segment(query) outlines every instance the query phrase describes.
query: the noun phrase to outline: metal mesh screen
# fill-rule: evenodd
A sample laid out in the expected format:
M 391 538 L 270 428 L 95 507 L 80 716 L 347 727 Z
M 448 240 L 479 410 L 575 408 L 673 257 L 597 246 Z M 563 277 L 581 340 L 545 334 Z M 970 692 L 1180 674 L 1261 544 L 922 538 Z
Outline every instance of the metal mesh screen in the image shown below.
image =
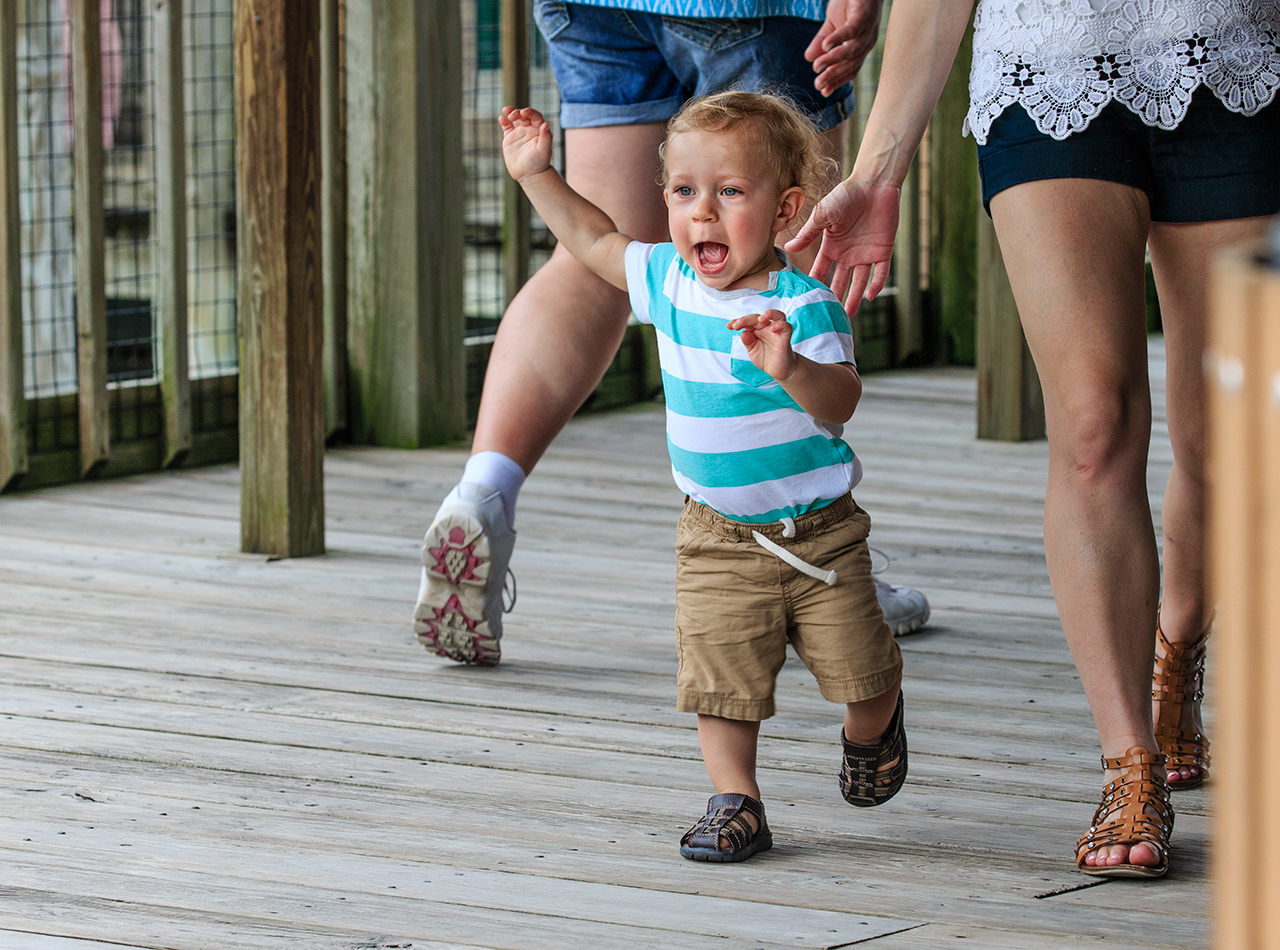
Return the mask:
M 188 274 L 190 374 L 193 380 L 219 377 L 223 379 L 192 387 L 193 431 L 200 432 L 231 428 L 237 425 L 238 407 L 234 375 L 238 366 L 236 320 L 235 124 L 234 107 L 234 0 L 187 0 L 184 21 L 186 88 Z
M 110 438 L 115 444 L 159 435 L 158 395 L 154 387 L 142 388 L 136 384 L 153 381 L 158 374 L 159 358 L 153 301 L 156 277 L 154 225 L 155 203 L 155 174 L 152 19 L 146 0 L 113 0 L 114 17 L 108 18 L 104 7 L 102 58 L 104 131 L 104 265 L 106 284 L 108 382 L 113 391 L 110 400 Z
M 29 422 L 31 452 L 76 448 L 77 442 L 75 398 L 45 399 L 75 392 L 77 383 L 76 356 L 73 157 L 72 146 L 69 32 L 62 5 L 53 0 L 19 0 L 17 42 L 19 173 L 22 285 L 25 342 L 24 373 L 26 396 L 31 400 Z

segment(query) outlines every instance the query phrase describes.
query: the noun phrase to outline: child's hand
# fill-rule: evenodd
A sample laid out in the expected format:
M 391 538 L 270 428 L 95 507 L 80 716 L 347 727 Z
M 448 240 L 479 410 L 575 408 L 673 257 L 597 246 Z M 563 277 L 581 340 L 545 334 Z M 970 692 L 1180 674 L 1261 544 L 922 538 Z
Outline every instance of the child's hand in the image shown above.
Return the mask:
M 732 330 L 741 330 L 741 338 L 754 365 L 779 382 L 784 382 L 795 373 L 798 359 L 790 344 L 793 329 L 781 311 L 770 309 L 761 314 L 751 314 L 736 318 L 728 323 L 727 327 Z
M 549 126 L 540 112 L 532 108 L 519 109 L 505 105 L 500 112 L 499 121 L 504 133 L 502 146 L 504 158 L 510 175 L 517 181 L 527 176 L 540 173 L 550 167 L 552 148 L 552 138 Z

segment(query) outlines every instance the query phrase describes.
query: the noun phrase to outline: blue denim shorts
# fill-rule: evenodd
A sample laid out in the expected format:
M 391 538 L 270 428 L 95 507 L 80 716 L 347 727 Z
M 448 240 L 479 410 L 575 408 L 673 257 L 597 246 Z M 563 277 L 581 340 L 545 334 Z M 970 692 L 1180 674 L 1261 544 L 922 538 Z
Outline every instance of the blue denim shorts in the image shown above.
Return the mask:
M 849 82 L 827 98 L 814 88 L 815 72 L 803 54 L 820 25 L 817 21 L 791 17 L 728 19 L 685 18 L 550 0 L 537 0 L 533 9 L 537 24 L 546 41 L 561 97 L 560 123 L 563 129 L 666 122 L 688 98 L 732 89 L 774 92 L 791 100 L 824 130 L 837 126 L 853 109 L 854 93 Z
M 1195 92 L 1184 120 L 1173 131 L 1150 127 L 1125 105 L 1112 102 L 1084 129 L 1059 142 L 1040 132 L 1022 106 L 1012 105 L 993 121 L 986 145 L 978 145 L 984 208 L 999 191 L 1024 182 L 1057 178 L 1099 179 L 1131 186 L 1148 194 L 1152 221 L 1171 223 L 1228 220 L 1280 213 L 1280 103 L 1274 102 L 1250 118 L 1229 110 L 1204 86 Z

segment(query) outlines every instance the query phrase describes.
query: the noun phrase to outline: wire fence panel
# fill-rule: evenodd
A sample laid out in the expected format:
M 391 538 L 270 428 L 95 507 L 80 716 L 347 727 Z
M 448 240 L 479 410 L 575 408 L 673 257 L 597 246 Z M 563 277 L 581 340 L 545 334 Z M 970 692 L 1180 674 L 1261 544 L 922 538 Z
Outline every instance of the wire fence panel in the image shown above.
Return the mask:
M 102 75 L 104 128 L 104 265 L 106 284 L 108 384 L 112 392 L 110 403 L 111 440 L 112 444 L 156 437 L 160 434 L 156 391 L 137 384 L 155 382 L 159 368 L 155 305 L 155 170 L 152 19 L 147 0 L 117 0 L 102 7 Z
M 236 312 L 236 204 L 234 82 L 234 0 L 186 0 L 185 21 L 186 123 L 187 138 L 189 359 L 191 379 L 209 379 L 209 384 L 192 387 L 193 432 L 205 432 L 236 427 L 238 406 L 235 377 L 238 367 Z
M 20 0 L 18 8 L 18 100 L 19 200 L 22 223 L 21 248 L 25 393 L 31 402 L 29 418 L 29 449 L 32 453 L 74 449 L 78 444 L 75 399 L 54 398 L 74 393 L 77 387 L 75 297 L 74 200 L 69 39 L 69 25 L 63 5 L 52 0 Z

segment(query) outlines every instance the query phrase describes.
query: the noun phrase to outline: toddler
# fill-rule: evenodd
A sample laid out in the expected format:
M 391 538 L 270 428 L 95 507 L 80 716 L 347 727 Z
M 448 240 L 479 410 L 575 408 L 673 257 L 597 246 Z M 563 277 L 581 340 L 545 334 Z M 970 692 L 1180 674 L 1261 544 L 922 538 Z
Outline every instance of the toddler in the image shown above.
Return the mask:
M 505 163 L 553 233 L 581 263 L 628 294 L 636 317 L 656 328 L 667 409 L 668 442 L 675 482 L 688 497 L 678 525 L 676 635 L 679 660 L 677 709 L 697 714 L 702 756 L 715 791 L 702 818 L 681 838 L 680 854 L 694 860 L 741 861 L 773 845 L 755 773 L 758 724 L 774 714 L 773 689 L 790 641 L 828 701 L 845 704 L 839 784 L 844 797 L 855 806 L 877 806 L 899 791 L 908 769 L 901 692 L 901 656 L 877 601 L 866 541 L 871 521 L 849 495 L 862 469 L 841 434 L 861 395 L 848 319 L 838 300 L 822 283 L 792 268 L 774 240 L 792 228 L 824 171 L 817 135 L 806 119 L 777 96 L 731 92 L 690 100 L 670 122 L 661 155 L 671 243 L 647 246 L 622 235 L 602 211 L 572 190 L 550 164 L 552 144 L 548 125 L 535 109 L 502 109 Z

